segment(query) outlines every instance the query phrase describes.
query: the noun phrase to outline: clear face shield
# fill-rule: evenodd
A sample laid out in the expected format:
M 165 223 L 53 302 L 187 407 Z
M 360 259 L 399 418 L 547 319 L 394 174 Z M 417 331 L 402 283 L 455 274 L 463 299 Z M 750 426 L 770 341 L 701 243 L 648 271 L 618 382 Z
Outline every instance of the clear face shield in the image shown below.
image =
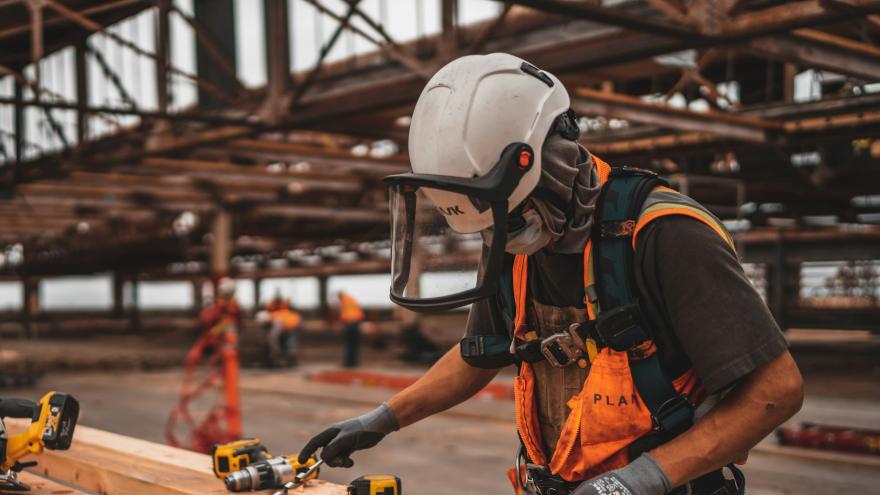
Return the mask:
M 507 238 L 509 197 L 525 174 L 533 165 L 533 150 L 524 143 L 514 143 L 505 148 L 498 163 L 484 177 L 466 178 L 421 174 L 400 174 L 385 179 L 389 186 L 392 228 L 392 274 L 391 299 L 401 306 L 414 311 L 441 311 L 463 306 L 492 295 L 497 291 Z

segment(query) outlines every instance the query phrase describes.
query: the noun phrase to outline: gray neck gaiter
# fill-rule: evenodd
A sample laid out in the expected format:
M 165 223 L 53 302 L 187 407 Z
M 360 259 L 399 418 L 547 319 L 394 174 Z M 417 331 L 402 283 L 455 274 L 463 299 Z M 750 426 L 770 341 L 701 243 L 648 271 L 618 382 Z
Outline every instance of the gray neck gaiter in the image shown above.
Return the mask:
M 546 189 L 555 194 L 568 206 L 563 210 L 551 203 L 537 197 L 530 198 L 541 217 L 544 226 L 555 240 L 550 247 L 551 251 L 562 254 L 582 253 L 589 237 L 595 208 L 595 203 L 601 189 L 596 168 L 588 151 L 576 142 L 568 140 L 555 133 L 548 138 L 543 147 L 541 176 L 537 187 Z M 570 210 L 572 213 L 569 219 L 566 210 Z

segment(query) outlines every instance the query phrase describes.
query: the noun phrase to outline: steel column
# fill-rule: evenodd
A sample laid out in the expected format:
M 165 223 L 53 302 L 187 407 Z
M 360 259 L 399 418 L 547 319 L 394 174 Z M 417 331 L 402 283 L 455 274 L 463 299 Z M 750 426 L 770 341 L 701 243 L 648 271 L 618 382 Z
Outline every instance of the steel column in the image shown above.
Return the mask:
M 195 21 L 211 34 L 216 43 L 215 48 L 221 52 L 230 62 L 232 68 L 236 67 L 235 6 L 234 0 L 194 0 Z M 208 49 L 202 44 L 196 44 L 197 72 L 198 77 L 229 94 L 235 93 L 238 89 L 228 76 L 212 59 Z M 214 106 L 224 103 L 212 93 L 200 88 L 198 97 L 200 106 Z

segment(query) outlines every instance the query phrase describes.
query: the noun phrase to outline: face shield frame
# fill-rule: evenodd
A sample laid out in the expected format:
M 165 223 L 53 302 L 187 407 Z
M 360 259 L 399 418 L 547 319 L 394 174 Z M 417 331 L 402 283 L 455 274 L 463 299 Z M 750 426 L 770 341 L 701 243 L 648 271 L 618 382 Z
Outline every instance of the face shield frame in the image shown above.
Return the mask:
M 509 198 L 525 175 L 534 165 L 534 151 L 527 143 L 516 142 L 505 147 L 496 163 L 489 172 L 482 176 L 470 178 L 412 173 L 394 175 L 383 178 L 389 188 L 393 213 L 395 209 L 394 201 L 403 201 L 408 228 L 404 233 L 402 254 L 394 252 L 398 241 L 396 228 L 392 228 L 392 255 L 404 255 L 399 273 L 392 273 L 390 297 L 395 304 L 415 312 L 443 311 L 458 308 L 489 297 L 497 292 L 507 241 Z M 482 264 L 478 274 L 478 282 L 475 287 L 455 293 L 436 297 L 422 298 L 408 297 L 394 291 L 399 280 L 409 281 L 411 261 L 415 239 L 416 193 L 422 187 L 463 194 L 473 202 L 488 204 L 492 212 L 493 226 L 492 242 L 488 249 L 484 246 Z

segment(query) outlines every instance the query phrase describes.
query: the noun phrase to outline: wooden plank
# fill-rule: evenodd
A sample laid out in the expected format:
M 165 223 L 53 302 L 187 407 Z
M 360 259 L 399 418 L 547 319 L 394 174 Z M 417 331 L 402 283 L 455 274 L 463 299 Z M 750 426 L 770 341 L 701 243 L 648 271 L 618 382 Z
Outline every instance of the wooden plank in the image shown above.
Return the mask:
M 88 495 L 87 493 L 78 489 L 69 487 L 57 482 L 41 477 L 29 472 L 21 472 L 18 479 L 30 486 L 31 490 L 27 495 Z
M 211 470 L 211 458 L 206 455 L 78 425 L 72 447 L 67 451 L 46 451 L 37 458 L 39 465 L 31 469 L 32 473 L 50 477 L 79 487 L 87 491 L 110 495 L 219 495 L 229 493 L 221 481 L 215 478 Z M 316 479 L 299 492 L 304 495 L 344 495 L 346 491 L 344 487 Z M 28 424 L 19 420 L 10 420 L 8 426 L 13 433 L 22 429 Z M 273 489 L 259 493 L 272 494 Z

